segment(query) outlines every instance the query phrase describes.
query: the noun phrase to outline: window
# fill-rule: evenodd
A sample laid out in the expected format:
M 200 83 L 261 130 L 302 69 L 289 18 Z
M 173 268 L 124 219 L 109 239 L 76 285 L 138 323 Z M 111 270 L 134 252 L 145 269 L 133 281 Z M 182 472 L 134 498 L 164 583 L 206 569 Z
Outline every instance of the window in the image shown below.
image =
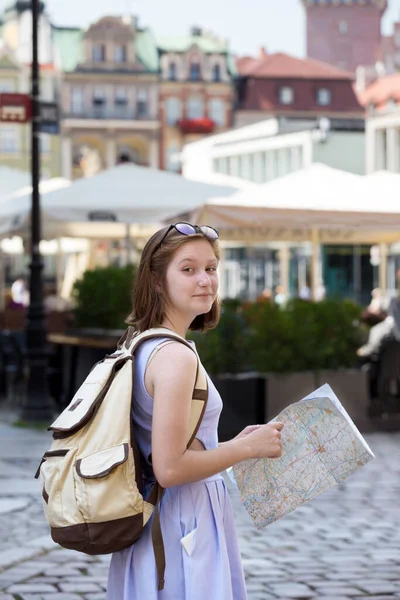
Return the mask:
M 95 118 L 101 118 L 105 116 L 106 100 L 104 90 L 101 88 L 94 88 L 93 99 L 94 114 Z
M 105 94 L 103 89 L 101 88 L 96 88 L 94 89 L 93 98 L 93 104 L 99 106 L 101 106 L 105 104 Z
M 182 114 L 182 105 L 181 101 L 177 98 L 168 98 L 165 105 L 166 109 L 166 121 L 168 125 L 175 125 L 177 121 L 181 118 Z
M 105 45 L 103 44 L 95 44 L 93 47 L 93 62 L 104 62 L 105 60 Z
M 221 81 L 221 68 L 219 64 L 217 64 L 213 66 L 212 73 L 212 80 L 216 82 Z
M 339 31 L 341 35 L 344 35 L 348 33 L 348 24 L 346 20 L 341 20 L 339 23 Z
M 198 81 L 201 79 L 200 64 L 196 62 L 192 62 L 190 65 L 189 79 L 192 81 Z
M 188 101 L 187 108 L 187 115 L 189 119 L 200 119 L 204 117 L 204 105 L 202 97 L 190 97 Z
M 177 79 L 177 67 L 175 62 L 173 62 L 169 64 L 169 71 L 168 78 L 173 81 Z
M 114 59 L 115 63 L 125 63 L 127 59 L 127 50 L 125 45 L 116 45 L 114 48 Z
M 51 137 L 49 134 L 45 134 L 41 133 L 40 136 L 40 150 L 41 154 L 46 154 L 46 155 L 50 154 L 51 150 Z
M 279 99 L 281 104 L 288 105 L 293 104 L 294 100 L 294 92 L 293 88 L 285 86 L 286 87 L 281 87 L 279 91 Z
M 115 91 L 115 105 L 124 106 L 126 106 L 128 102 L 127 93 L 127 92 L 126 88 L 122 87 L 117 87 Z
M 115 106 L 116 116 L 120 118 L 128 117 L 128 97 L 126 88 L 122 87 L 117 87 L 115 91 L 114 104 Z
M 329 89 L 325 88 L 321 88 L 317 90 L 317 104 L 320 106 L 328 106 L 331 102 L 331 92 Z
M 79 87 L 73 87 L 71 90 L 71 112 L 75 114 L 82 114 L 84 110 L 84 97 L 83 88 Z
M 2 126 L 0 129 L 0 152 L 5 153 L 13 154 L 19 152 L 19 131 L 17 127 L 6 127 Z
M 210 117 L 218 127 L 225 126 L 225 111 L 224 102 L 219 99 L 211 99 L 209 103 L 209 115 Z
M 146 89 L 139 89 L 137 94 L 136 105 L 136 115 L 138 119 L 148 117 L 148 93 Z
M 7 93 L 14 92 L 15 90 L 15 82 L 11 79 L 1 79 L 0 77 L 0 93 Z

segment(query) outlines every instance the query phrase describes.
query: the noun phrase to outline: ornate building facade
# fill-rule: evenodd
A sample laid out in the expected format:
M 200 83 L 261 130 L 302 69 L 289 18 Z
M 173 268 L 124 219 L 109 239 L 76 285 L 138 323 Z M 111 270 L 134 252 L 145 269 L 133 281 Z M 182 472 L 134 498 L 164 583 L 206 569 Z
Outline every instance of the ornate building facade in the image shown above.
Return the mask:
M 85 32 L 78 29 L 54 28 L 55 45 L 59 50 L 63 75 L 61 90 L 63 147 L 62 152 L 63 175 L 68 178 L 92 175 L 104 168 L 110 168 L 123 161 L 132 161 L 138 164 L 157 168 L 159 164 L 158 65 L 157 50 L 150 30 L 139 28 L 137 21 L 132 17 L 119 17 L 107 16 L 92 24 Z
M 189 36 L 174 36 L 158 39 L 157 43 L 160 61 L 160 120 L 161 126 L 160 167 L 172 171 L 180 171 L 179 154 L 185 144 L 199 139 L 211 133 L 223 131 L 231 126 L 234 97 L 233 79 L 236 73 L 234 62 L 229 52 L 227 42 L 197 28 L 193 28 Z

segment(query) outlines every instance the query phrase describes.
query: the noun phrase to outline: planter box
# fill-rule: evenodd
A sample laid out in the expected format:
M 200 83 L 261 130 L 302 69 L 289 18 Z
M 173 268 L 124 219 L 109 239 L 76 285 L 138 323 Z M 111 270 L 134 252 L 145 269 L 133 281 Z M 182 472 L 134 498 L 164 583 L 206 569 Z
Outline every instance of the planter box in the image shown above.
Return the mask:
M 377 429 L 369 416 L 369 409 L 370 403 L 368 381 L 368 374 L 366 371 L 357 369 L 344 369 L 335 371 L 327 370 L 316 373 L 316 388 L 326 383 L 330 385 L 359 430 L 362 432 L 368 432 Z
M 268 421 L 274 418 L 285 408 L 291 404 L 299 400 L 315 390 L 317 386 L 314 372 L 299 372 L 283 374 L 270 373 L 265 375 L 265 408 L 266 420 Z
M 248 425 L 265 423 L 265 380 L 263 376 L 256 373 L 243 373 L 245 374 L 213 376 L 212 380 L 215 386 L 221 395 L 224 404 L 220 419 L 218 430 L 218 435 L 221 442 L 229 440 L 234 437 Z
M 283 374 L 258 374 L 246 373 L 238 375 L 223 375 L 211 377 L 222 398 L 224 405 L 219 424 L 219 441 L 225 441 L 233 438 L 248 425 L 267 422 L 278 415 L 284 408 L 306 396 L 325 383 L 330 385 L 340 400 L 359 430 L 364 433 L 384 428 L 377 421 L 369 418 L 369 408 L 368 373 L 355 369 L 345 369 L 337 371 L 302 372 Z

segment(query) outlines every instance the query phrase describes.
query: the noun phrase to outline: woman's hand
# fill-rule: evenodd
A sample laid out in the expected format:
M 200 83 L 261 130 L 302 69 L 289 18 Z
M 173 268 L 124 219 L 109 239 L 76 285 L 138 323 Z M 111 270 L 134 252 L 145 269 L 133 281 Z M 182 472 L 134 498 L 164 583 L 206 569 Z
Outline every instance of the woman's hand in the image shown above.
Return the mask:
M 283 422 L 272 422 L 264 425 L 257 425 L 246 427 L 235 439 L 239 440 L 246 448 L 246 454 L 248 458 L 279 458 L 282 454 L 281 432 L 284 426 Z

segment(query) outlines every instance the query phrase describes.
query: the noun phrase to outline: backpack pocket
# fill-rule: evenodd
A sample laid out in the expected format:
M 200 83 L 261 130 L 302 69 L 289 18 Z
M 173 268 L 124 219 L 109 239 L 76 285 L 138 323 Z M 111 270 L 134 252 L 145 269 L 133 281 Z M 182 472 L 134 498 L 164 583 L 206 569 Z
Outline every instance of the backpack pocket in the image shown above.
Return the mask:
M 73 479 L 71 476 L 71 464 L 74 459 L 76 451 L 75 447 L 68 449 L 61 449 L 49 451 L 44 454 L 37 473 L 40 478 L 42 489 L 43 504 L 45 516 L 51 527 L 62 527 L 69 524 L 72 516 L 71 513 L 75 504 L 73 491 L 74 485 Z
M 135 479 L 135 466 L 132 448 L 129 443 L 125 443 L 96 452 L 77 460 L 74 471 L 76 500 L 80 511 L 85 521 L 96 523 L 129 517 L 143 512 L 143 498 L 138 489 Z

